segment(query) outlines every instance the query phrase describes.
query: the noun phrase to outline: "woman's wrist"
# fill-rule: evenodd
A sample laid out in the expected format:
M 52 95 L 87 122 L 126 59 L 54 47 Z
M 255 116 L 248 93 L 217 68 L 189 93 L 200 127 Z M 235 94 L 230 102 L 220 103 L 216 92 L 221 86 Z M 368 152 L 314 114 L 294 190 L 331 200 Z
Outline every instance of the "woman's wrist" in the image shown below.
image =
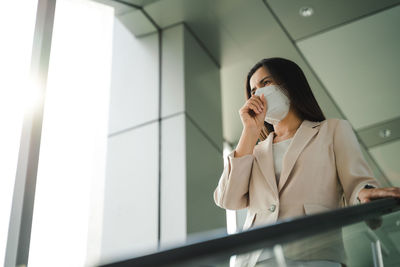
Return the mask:
M 240 157 L 246 155 L 252 154 L 255 146 L 258 140 L 260 132 L 255 128 L 249 128 L 245 127 L 243 129 L 241 137 L 235 151 L 235 157 Z
M 259 136 L 262 128 L 261 128 L 257 126 L 246 126 L 243 128 L 242 135 L 243 137 L 243 134 L 251 135 L 257 137 L 257 140 Z

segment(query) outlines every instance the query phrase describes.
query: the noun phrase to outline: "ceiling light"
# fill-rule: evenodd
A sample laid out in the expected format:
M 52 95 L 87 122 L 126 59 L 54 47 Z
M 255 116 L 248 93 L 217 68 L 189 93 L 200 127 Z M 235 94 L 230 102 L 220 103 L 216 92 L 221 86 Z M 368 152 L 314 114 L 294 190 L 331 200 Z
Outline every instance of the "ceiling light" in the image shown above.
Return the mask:
M 301 16 L 306 17 L 311 17 L 309 16 L 313 15 L 314 11 L 313 8 L 309 7 L 302 7 L 301 9 L 300 7 L 299 13 Z
M 391 130 L 389 129 L 383 129 L 379 131 L 379 136 L 382 138 L 387 138 L 391 136 Z

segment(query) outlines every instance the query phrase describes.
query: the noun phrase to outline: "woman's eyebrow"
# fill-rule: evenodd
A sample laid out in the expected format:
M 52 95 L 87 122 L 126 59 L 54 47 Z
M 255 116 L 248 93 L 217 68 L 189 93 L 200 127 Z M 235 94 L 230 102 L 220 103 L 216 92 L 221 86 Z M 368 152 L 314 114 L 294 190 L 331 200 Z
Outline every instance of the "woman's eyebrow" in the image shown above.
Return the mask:
M 271 78 L 271 76 L 267 76 L 265 77 L 258 82 L 258 83 L 262 83 L 265 79 L 270 78 Z
M 262 83 L 265 79 L 270 78 L 271 78 L 271 76 L 267 76 L 263 78 L 257 83 Z M 250 90 L 252 91 L 256 89 L 256 88 L 255 87 Z

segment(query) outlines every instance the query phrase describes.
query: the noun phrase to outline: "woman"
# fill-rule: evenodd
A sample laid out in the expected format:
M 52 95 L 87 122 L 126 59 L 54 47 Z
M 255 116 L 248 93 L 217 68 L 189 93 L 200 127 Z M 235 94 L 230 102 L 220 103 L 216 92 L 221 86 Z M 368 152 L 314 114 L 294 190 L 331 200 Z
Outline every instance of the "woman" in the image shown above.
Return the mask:
M 243 127 L 242 134 L 235 150 L 228 155 L 228 160 L 214 193 L 215 204 L 223 208 L 233 210 L 248 208 L 247 215 L 243 230 L 262 224 L 273 223 L 281 219 L 331 210 L 342 206 L 368 202 L 373 199 L 387 197 L 400 197 L 400 188 L 380 188 L 363 156 L 352 128 L 348 121 L 339 119 L 325 119 L 319 106 L 301 69 L 294 62 L 281 58 L 262 59 L 248 73 L 246 84 L 247 100 L 239 112 Z M 253 253 L 247 260 L 248 266 L 255 266 L 260 253 Z M 344 262 L 343 257 L 338 254 L 323 258 L 335 262 Z

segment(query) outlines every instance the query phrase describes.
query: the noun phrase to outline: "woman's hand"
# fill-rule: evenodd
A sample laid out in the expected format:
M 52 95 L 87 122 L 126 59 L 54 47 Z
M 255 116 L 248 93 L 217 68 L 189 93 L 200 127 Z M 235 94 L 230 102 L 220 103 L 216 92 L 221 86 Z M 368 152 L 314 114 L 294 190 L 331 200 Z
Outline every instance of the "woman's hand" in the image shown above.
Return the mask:
M 250 99 L 248 99 L 245 103 L 243 107 L 239 111 L 239 112 L 243 126 L 243 130 L 237 146 L 235 152 L 234 157 L 243 157 L 241 156 L 252 154 L 255 146 L 260 135 L 261 130 L 264 125 L 264 121 L 266 114 L 267 106 L 267 102 L 263 94 L 260 96 L 253 95 Z
M 264 120 L 266 115 L 267 107 L 267 102 L 263 93 L 261 96 L 252 95 L 245 103 L 239 111 L 242 123 L 244 128 L 254 130 L 258 136 L 261 130 L 264 125 Z
M 367 203 L 374 199 L 387 198 L 393 197 L 396 198 L 400 198 L 400 188 L 396 187 L 389 187 L 385 188 L 372 188 L 368 189 L 364 188 L 359 192 L 358 197 L 359 198 L 361 203 Z

